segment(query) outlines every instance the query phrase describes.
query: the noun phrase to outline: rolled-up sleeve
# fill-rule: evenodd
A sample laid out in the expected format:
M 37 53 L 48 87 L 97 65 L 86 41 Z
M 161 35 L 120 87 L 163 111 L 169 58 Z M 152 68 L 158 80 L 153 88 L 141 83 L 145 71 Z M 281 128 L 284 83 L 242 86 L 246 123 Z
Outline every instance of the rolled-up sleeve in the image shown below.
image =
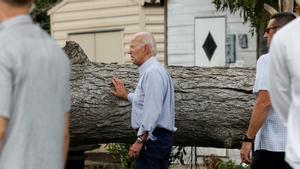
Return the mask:
M 256 73 L 255 83 L 253 88 L 253 92 L 256 96 L 257 95 L 259 91 L 264 90 L 269 90 L 268 84 L 269 76 L 269 55 L 266 54 L 266 55 L 261 56 L 257 62 Z
M 135 93 L 129 93 L 127 97 L 128 97 L 128 101 L 132 103 L 133 102 L 134 94 Z
M 12 94 L 12 90 L 13 86 L 12 81 L 12 71 L 8 61 L 3 55 L 3 54 L 0 53 L 0 116 L 7 118 L 11 117 L 10 116 L 10 111 Z

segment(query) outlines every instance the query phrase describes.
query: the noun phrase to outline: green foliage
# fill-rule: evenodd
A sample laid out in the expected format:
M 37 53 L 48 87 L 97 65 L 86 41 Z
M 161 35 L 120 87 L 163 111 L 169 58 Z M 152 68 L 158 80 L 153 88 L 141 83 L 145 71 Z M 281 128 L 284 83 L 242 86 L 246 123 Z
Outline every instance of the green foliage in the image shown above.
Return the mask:
M 111 154 L 115 157 L 113 158 L 120 158 L 121 162 L 121 169 L 135 169 L 135 164 L 134 160 L 130 159 L 128 155 L 128 151 L 131 145 L 129 144 L 125 144 L 111 143 L 106 146 L 106 148 L 109 152 Z M 186 155 L 186 152 L 184 147 L 178 146 L 174 146 L 172 149 L 172 150 L 169 161 L 170 164 L 178 160 L 181 164 L 184 164 L 183 156 Z
M 226 161 L 221 160 L 220 158 L 215 155 L 211 154 L 213 155 L 210 155 L 203 157 L 204 165 L 207 169 L 250 169 L 250 166 L 245 164 L 244 165 L 242 164 L 238 165 L 233 161 L 232 160 Z
M 226 162 L 220 161 L 218 162 L 216 166 L 217 166 L 217 169 L 250 169 L 250 166 L 248 165 L 245 166 L 241 165 L 237 165 L 234 161 L 230 160 Z
M 31 13 L 32 19 L 33 17 L 34 22 L 39 23 L 43 29 L 49 33 L 50 31 L 50 18 L 47 14 L 47 11 L 52 8 L 55 4 L 63 0 L 36 0 L 35 3 L 35 8 Z
M 124 144 L 110 143 L 112 144 L 108 144 L 106 148 L 114 157 L 115 158 L 120 158 L 121 162 L 121 168 L 119 169 L 135 169 L 135 163 L 128 155 L 128 151 L 131 145 L 129 144 Z
M 259 28 L 264 28 L 268 21 L 270 17 L 270 14 L 265 10 L 264 9 L 264 3 L 266 3 L 272 6 L 273 8 L 278 9 L 278 0 L 212 0 L 212 2 L 215 6 L 218 11 L 224 11 L 229 9 L 230 13 L 234 13 L 239 12 L 240 16 L 243 17 L 244 21 L 245 22 L 249 21 L 251 25 L 252 29 L 252 33 L 254 32 L 254 28 L 257 30 L 261 29 Z

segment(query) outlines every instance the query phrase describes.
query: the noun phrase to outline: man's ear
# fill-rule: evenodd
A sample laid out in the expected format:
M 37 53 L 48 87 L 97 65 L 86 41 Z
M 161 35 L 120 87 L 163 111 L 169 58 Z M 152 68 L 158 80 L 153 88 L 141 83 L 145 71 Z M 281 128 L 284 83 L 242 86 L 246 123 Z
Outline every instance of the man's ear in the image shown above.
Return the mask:
M 143 49 L 146 54 L 149 54 L 151 52 L 150 49 L 149 45 L 144 45 L 144 48 Z

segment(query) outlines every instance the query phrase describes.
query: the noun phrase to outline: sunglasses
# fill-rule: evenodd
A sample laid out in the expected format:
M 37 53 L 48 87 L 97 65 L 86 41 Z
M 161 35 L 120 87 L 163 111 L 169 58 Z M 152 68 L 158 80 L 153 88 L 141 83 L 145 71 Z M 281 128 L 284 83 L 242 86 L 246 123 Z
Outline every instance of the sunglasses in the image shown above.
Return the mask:
M 272 27 L 266 28 L 265 32 L 268 33 L 270 32 L 270 30 L 279 28 L 279 26 L 276 26 Z

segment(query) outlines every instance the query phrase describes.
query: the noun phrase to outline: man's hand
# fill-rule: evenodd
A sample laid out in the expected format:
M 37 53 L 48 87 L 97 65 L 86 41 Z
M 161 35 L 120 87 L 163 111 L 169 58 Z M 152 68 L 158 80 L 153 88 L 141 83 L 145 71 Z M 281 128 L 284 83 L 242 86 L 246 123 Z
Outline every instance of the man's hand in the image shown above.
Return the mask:
M 112 82 L 115 88 L 115 91 L 113 91 L 113 94 L 116 96 L 121 98 L 125 100 L 128 100 L 128 94 L 125 88 L 123 81 L 115 77 L 113 77 L 112 80 Z
M 250 154 L 252 147 L 252 143 L 250 142 L 243 142 L 242 147 L 240 151 L 240 155 L 241 161 L 247 164 L 251 164 L 252 162 L 252 160 L 250 158 Z
M 137 158 L 140 154 L 140 152 L 143 146 L 144 145 L 136 142 L 129 148 L 128 155 L 129 157 L 133 159 Z

